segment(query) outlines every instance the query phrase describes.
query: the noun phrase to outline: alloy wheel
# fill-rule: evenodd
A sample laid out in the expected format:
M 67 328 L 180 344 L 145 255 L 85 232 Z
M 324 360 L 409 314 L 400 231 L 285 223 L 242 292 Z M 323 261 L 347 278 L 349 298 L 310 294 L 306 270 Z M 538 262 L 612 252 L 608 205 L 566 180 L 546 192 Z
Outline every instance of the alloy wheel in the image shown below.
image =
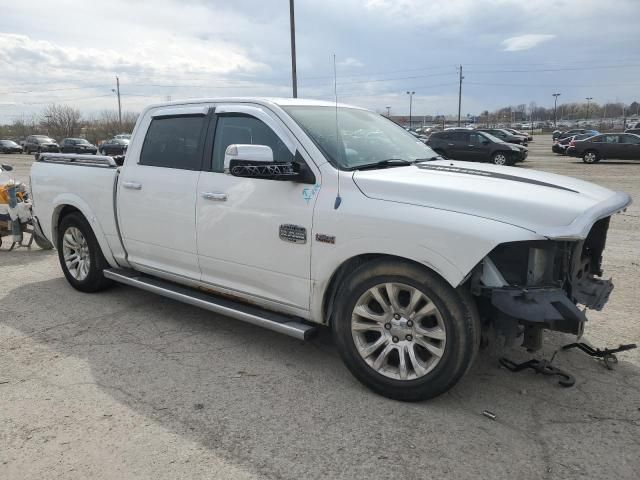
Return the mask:
M 78 228 L 74 227 L 70 227 L 64 232 L 62 249 L 63 257 L 67 268 L 71 276 L 78 281 L 82 281 L 86 279 L 89 274 L 91 263 L 89 248 L 86 238 Z
M 362 358 L 369 366 L 380 374 L 393 379 L 402 380 L 411 380 L 423 377 L 435 368 L 444 354 L 446 342 L 446 329 L 440 310 L 423 292 L 412 286 L 400 283 L 383 283 L 370 288 L 358 299 L 352 313 L 351 324 L 352 336 L 357 350 Z

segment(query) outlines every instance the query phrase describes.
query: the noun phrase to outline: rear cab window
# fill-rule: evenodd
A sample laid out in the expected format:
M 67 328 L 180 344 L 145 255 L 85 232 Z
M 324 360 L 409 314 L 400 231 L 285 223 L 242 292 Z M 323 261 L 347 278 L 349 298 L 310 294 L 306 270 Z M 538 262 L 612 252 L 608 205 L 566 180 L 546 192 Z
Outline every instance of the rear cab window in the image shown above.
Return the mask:
M 161 116 L 152 119 L 145 137 L 140 156 L 139 164 L 149 166 L 189 170 L 200 170 L 202 166 L 202 155 L 207 119 L 206 115 L 200 114 L 187 115 Z

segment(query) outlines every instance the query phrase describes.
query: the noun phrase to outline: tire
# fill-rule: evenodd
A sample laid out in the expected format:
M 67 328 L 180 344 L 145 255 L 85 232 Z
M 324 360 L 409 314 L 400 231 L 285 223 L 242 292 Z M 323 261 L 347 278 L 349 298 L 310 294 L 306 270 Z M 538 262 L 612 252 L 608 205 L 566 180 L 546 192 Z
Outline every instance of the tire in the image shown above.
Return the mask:
M 66 279 L 74 288 L 83 292 L 97 292 L 110 286 L 112 281 L 104 277 L 103 272 L 109 266 L 104 257 L 91 227 L 82 214 L 75 212 L 65 216 L 59 223 L 57 240 L 59 261 Z M 74 251 L 80 251 L 81 260 L 75 263 L 76 269 L 70 269 L 65 258 L 72 256 Z
M 421 266 L 399 260 L 380 259 L 369 262 L 357 268 L 342 283 L 332 319 L 332 329 L 335 343 L 340 355 L 350 372 L 363 384 L 380 395 L 402 401 L 419 401 L 435 397 L 450 389 L 464 374 L 473 362 L 478 349 L 480 337 L 480 324 L 477 316 L 472 315 L 460 294 L 435 273 Z M 386 305 L 383 309 L 371 292 L 378 291 Z M 388 285 L 396 299 L 395 308 L 390 300 Z M 357 314 L 358 311 L 376 316 L 375 320 Z M 411 313 L 411 299 L 418 298 Z M 394 308 L 398 309 L 399 317 L 393 317 Z M 418 319 L 414 324 L 410 319 Z
M 599 153 L 594 150 L 588 150 L 586 151 L 585 151 L 582 158 L 583 162 L 589 164 L 598 163 L 601 159 Z
M 47 239 L 39 235 L 34 232 L 35 233 L 32 233 L 34 240 L 37 246 L 43 250 L 50 250 L 54 247 L 53 246 Z
M 504 152 L 498 151 L 500 152 L 495 152 L 492 156 L 491 161 L 494 165 L 511 166 L 514 162 L 506 152 Z
M 106 154 L 104 149 L 101 149 L 100 151 L 100 155 L 105 156 Z

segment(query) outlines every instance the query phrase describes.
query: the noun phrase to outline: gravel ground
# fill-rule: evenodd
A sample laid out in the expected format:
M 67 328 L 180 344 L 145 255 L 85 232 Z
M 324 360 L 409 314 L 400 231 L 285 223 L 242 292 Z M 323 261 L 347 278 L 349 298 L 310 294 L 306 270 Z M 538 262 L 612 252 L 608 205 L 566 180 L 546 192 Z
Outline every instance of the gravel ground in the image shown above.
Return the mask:
M 453 390 L 430 402 L 407 405 L 374 395 L 356 382 L 342 365 L 327 332 L 306 343 L 127 287 L 117 287 L 97 295 L 81 294 L 70 287 L 63 278 L 54 252 L 22 249 L 7 253 L 5 244 L 0 259 L 0 479 L 129 479 L 361 478 L 544 479 L 595 478 L 640 479 L 640 351 L 625 352 L 613 372 L 579 351 L 558 352 L 554 363 L 577 376 L 574 388 L 559 388 L 555 379 L 527 372 L 515 374 L 498 367 L 497 358 L 504 353 L 518 361 L 529 357 L 522 349 L 486 348 L 467 376 Z M 584 338 L 599 347 L 640 341 L 638 292 L 640 288 L 640 204 L 612 220 L 604 264 L 606 274 L 614 277 L 616 287 L 604 312 L 591 312 Z M 640 163 L 609 162 L 593 165 L 551 154 L 549 137 L 539 137 L 530 145 L 531 156 L 521 168 L 534 168 L 583 178 L 640 197 Z M 566 334 L 547 334 L 544 349 L 536 356 L 549 358 L 559 346 L 574 340 Z M 26 180 L 31 156 L 1 156 L 0 160 L 16 165 L 15 176 Z M 495 421 L 482 415 L 483 409 L 495 413 Z

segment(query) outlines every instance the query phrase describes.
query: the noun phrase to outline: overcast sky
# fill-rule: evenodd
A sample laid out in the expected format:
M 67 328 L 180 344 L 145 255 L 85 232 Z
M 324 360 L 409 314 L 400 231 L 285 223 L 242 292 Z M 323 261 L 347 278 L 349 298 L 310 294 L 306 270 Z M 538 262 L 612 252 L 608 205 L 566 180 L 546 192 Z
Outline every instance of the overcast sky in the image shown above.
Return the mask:
M 562 92 L 561 101 L 583 101 L 588 95 L 598 102 L 617 101 L 629 103 L 640 98 L 640 0 L 296 0 L 299 96 L 330 99 L 333 95 L 333 53 L 337 59 L 338 95 L 341 101 L 383 111 L 389 105 L 393 114 L 408 113 L 407 90 L 415 91 L 414 114 L 456 113 L 458 86 L 457 66 L 463 64 L 463 115 L 534 101 L 543 106 L 552 105 L 551 93 Z M 291 96 L 288 0 L 55 0 L 2 1 L 0 20 L 0 123 L 40 110 L 52 102 L 72 104 L 87 113 L 116 108 L 115 75 L 120 76 L 123 110 L 138 111 L 147 104 L 171 98 L 250 95 Z

